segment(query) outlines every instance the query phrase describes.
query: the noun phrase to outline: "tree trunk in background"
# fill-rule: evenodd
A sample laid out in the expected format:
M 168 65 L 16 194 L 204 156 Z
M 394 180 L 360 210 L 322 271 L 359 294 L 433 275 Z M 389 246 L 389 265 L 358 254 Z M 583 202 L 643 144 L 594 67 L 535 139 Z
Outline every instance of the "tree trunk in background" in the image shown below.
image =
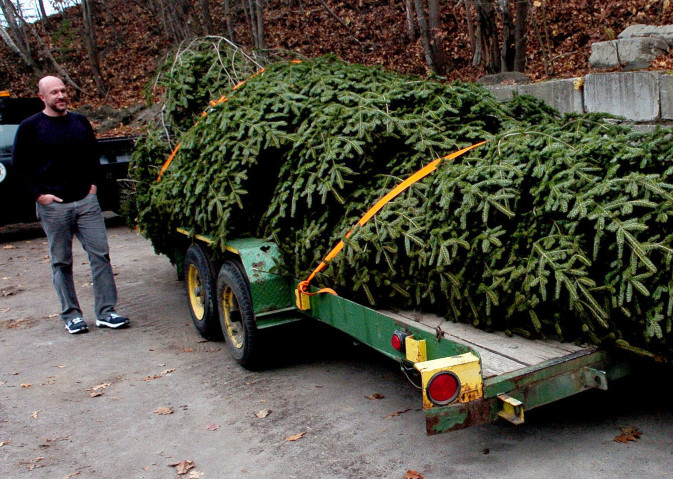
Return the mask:
M 37 0 L 37 6 L 39 7 L 39 11 L 41 16 L 41 18 L 45 19 L 47 18 L 47 14 L 45 9 L 43 0 Z
M 413 0 L 405 0 L 406 22 L 407 36 L 410 42 L 415 41 L 416 37 L 415 25 L 414 20 L 414 13 Z
M 255 2 L 256 10 L 257 30 L 257 48 L 262 49 L 266 49 L 263 20 L 263 11 L 262 0 L 256 0 Z
M 83 37 L 91 70 L 98 93 L 100 97 L 106 96 L 107 90 L 100 68 L 98 52 L 98 47 L 95 34 L 95 19 L 94 4 L 93 0 L 82 0 L 81 4 L 83 15 L 83 22 L 84 26 Z
M 32 49 L 29 42 L 28 34 L 25 27 L 25 23 L 20 16 L 18 11 L 13 3 L 9 0 L 0 0 L 0 9 L 2 12 L 8 28 L 2 28 L 2 33 L 0 37 L 9 47 L 13 51 L 17 54 L 26 65 L 39 77 L 43 75 L 41 68 L 33 58 Z
M 191 10 L 189 0 L 149 0 L 148 3 L 151 9 L 155 14 L 167 38 L 175 43 L 179 43 L 189 38 L 193 37 L 194 34 L 189 26 L 189 21 L 191 17 Z
M 441 75 L 445 75 L 449 68 L 449 64 L 447 56 L 445 52 L 445 48 L 443 39 L 444 33 L 441 28 L 441 21 L 439 5 L 439 0 L 428 0 L 429 23 L 431 52 L 433 57 L 433 62 L 435 66 L 435 72 Z
M 516 17 L 515 20 L 514 40 L 515 46 L 515 51 L 513 71 L 521 72 L 525 71 L 526 60 L 527 38 L 526 40 L 529 3 L 527 0 L 520 0 L 516 2 L 515 13 Z
M 477 49 L 480 53 L 482 57 L 482 61 L 488 73 L 497 73 L 500 68 L 500 58 L 495 17 L 495 8 L 492 0 L 482 0 L 475 4 L 477 15 L 478 26 Z
M 414 0 L 414 1 L 421 39 L 423 46 L 427 66 L 434 72 L 436 72 L 432 54 L 432 47 L 430 43 L 429 29 L 425 14 L 425 9 L 422 0 Z
M 229 40 L 234 41 L 234 33 L 232 21 L 231 5 L 229 0 L 224 0 L 225 24 L 226 28 L 227 36 Z
M 472 55 L 474 55 L 476 51 L 476 41 L 473 21 L 472 16 L 472 10 L 473 0 L 464 0 L 465 9 L 466 13 L 466 20 L 468 35 L 470 43 Z
M 206 35 L 211 35 L 213 32 L 212 19 L 209 6 L 208 4 L 208 0 L 200 0 L 201 11 L 203 20 L 204 30 Z
M 502 22 L 502 43 L 500 57 L 500 70 L 503 72 L 509 72 L 514 70 L 514 60 L 516 48 L 515 45 L 515 32 L 514 25 L 510 11 L 509 4 L 509 0 L 497 0 L 497 8 L 500 13 Z

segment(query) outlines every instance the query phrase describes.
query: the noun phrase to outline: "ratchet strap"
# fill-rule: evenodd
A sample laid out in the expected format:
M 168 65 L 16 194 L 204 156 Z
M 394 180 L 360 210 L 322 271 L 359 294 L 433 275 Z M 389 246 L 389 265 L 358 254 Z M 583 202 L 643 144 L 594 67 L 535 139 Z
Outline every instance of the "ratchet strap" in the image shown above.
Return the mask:
M 393 189 L 378 201 L 357 223 L 345 236 L 346 239 L 350 237 L 356 226 L 363 226 L 390 201 L 396 197 L 415 183 L 424 178 L 436 170 L 439 164 L 443 161 L 452 160 L 473 149 L 487 142 L 483 141 L 437 159 L 427 165 L 409 177 Z M 308 293 L 309 285 L 316 275 L 325 268 L 328 264 L 344 248 L 344 241 L 340 240 L 337 245 L 333 248 L 309 276 L 307 279 L 298 283 L 296 296 L 298 306 L 301 302 L 301 296 L 311 296 L 322 293 L 337 294 L 332 288 L 323 288 L 314 293 Z

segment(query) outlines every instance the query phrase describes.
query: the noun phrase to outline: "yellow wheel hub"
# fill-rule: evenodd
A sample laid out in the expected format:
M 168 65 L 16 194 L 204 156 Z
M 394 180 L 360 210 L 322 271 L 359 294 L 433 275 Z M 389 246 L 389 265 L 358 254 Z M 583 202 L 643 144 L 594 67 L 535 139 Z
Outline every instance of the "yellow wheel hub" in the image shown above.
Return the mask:
M 190 305 L 193 313 L 197 320 L 202 321 L 205 315 L 204 299 L 204 295 L 202 283 L 198 270 L 195 265 L 191 264 L 190 263 L 187 274 L 187 282 Z
M 233 291 L 230 287 L 224 286 L 221 292 L 222 312 L 228 338 L 230 339 L 233 346 L 238 349 L 242 348 L 244 344 L 244 331 L 241 319 L 240 310 Z

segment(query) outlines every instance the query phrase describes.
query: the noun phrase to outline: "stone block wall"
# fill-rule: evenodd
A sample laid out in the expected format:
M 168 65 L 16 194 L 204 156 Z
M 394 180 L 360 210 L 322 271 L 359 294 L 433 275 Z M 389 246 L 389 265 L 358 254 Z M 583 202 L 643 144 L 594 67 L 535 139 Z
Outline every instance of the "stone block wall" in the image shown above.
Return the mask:
M 673 75 L 657 72 L 640 71 L 638 72 L 624 72 L 591 74 L 579 78 L 565 79 L 522 85 L 485 85 L 499 101 L 509 101 L 518 95 L 531 95 L 538 98 L 562 113 L 575 112 L 579 113 L 604 112 L 623 117 L 629 122 L 642 123 L 655 123 L 673 120 Z

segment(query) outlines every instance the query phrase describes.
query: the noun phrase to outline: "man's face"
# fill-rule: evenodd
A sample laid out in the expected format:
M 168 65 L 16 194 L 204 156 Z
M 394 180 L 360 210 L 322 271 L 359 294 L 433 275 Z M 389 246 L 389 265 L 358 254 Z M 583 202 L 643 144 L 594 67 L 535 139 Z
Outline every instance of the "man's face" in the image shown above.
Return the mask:
M 45 82 L 45 83 L 40 90 L 39 95 L 40 99 L 45 103 L 46 112 L 55 116 L 60 116 L 65 114 L 67 110 L 67 105 L 68 95 L 64 84 L 59 79 L 54 79 L 54 80 Z

